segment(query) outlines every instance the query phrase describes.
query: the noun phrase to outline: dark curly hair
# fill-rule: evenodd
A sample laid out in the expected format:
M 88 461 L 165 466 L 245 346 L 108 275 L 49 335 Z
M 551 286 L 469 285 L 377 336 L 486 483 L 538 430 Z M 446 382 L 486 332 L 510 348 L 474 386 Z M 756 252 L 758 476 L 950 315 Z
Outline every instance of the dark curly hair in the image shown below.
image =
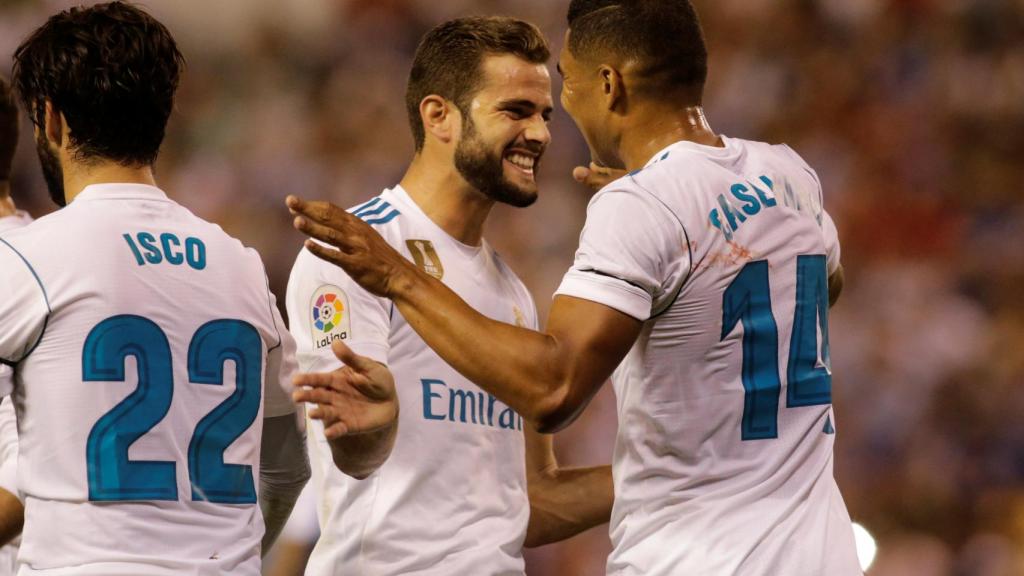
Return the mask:
M 184 60 L 168 30 L 149 14 L 128 3 L 112 2 L 85 8 L 72 8 L 53 16 L 17 48 L 14 57 L 13 83 L 34 124 L 43 128 L 46 100 L 65 117 L 70 132 L 70 144 L 80 159 L 103 158 L 128 166 L 152 165 L 156 160 L 165 132 Z
M 534 64 L 546 63 L 550 56 L 550 50 L 542 34 L 533 24 L 509 17 L 465 17 L 444 22 L 428 32 L 421 41 L 416 51 L 406 90 L 406 106 L 417 152 L 422 149 L 426 137 L 419 109 L 420 104 L 425 97 L 435 94 L 455 103 L 463 115 L 468 115 L 469 103 L 480 87 L 482 74 L 480 65 L 486 55 L 512 54 Z

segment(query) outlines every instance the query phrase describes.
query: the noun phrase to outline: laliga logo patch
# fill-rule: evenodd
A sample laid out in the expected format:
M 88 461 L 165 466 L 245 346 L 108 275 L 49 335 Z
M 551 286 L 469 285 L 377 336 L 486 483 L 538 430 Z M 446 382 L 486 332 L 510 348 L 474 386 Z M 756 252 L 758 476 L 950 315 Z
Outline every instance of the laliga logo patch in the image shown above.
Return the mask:
M 347 296 L 340 288 L 332 285 L 326 285 L 317 289 L 311 300 L 312 324 L 312 337 L 315 348 L 319 349 L 330 346 L 333 341 L 348 339 L 350 330 L 350 314 Z

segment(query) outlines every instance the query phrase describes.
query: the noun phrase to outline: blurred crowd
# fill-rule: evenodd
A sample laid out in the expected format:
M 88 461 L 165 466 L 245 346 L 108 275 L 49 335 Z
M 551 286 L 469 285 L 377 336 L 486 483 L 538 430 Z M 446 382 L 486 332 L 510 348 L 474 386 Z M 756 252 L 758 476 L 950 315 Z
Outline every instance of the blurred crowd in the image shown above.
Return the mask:
M 1020 0 L 695 0 L 705 24 L 711 55 L 706 107 L 713 128 L 730 136 L 789 143 L 816 168 L 825 187 L 826 206 L 839 226 L 848 286 L 830 319 L 837 430 L 836 476 L 853 517 L 878 539 L 878 556 L 869 576 L 1005 576 L 1024 574 L 1024 296 L 1024 52 L 1024 3 Z M 352 206 L 397 183 L 413 150 L 403 103 L 406 74 L 419 36 L 441 20 L 464 14 L 509 14 L 537 23 L 558 51 L 563 41 L 567 0 L 149 0 L 143 3 L 175 33 L 189 62 L 158 168 L 158 181 L 171 196 L 261 252 L 280 303 L 291 264 L 301 244 L 282 202 L 289 192 Z M 557 111 L 552 122 L 553 144 L 541 164 L 541 201 L 529 209 L 498 208 L 486 233 L 532 290 L 542 316 L 576 246 L 589 194 L 570 178 L 571 167 L 588 162 L 588 151 L 565 112 Z M 607 386 L 585 416 L 557 439 L 559 457 L 566 463 L 591 464 L 609 461 L 615 429 L 614 401 Z M 610 545 L 603 526 L 569 541 L 529 552 L 529 574 L 567 576 L 601 574 Z M 0 0 L 0 73 L 9 73 L 11 55 L 18 42 L 50 13 L 70 3 L 56 0 Z M 14 198 L 37 217 L 50 211 L 26 121 L 14 176 Z M 306 512 L 277 561 L 299 564 L 317 528 Z M 297 569 L 278 566 L 267 572 L 290 576 Z

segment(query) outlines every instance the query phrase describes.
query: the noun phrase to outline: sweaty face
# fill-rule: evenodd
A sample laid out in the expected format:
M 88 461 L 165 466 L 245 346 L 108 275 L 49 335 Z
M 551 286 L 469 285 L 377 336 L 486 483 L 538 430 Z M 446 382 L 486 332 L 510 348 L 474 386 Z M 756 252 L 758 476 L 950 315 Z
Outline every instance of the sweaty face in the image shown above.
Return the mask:
M 58 155 L 52 149 L 47 141 L 43 130 L 36 129 L 36 147 L 43 175 L 50 197 L 59 206 L 63 208 L 66 204 L 62 166 Z
M 538 194 L 536 176 L 540 160 L 550 140 L 547 124 L 552 108 L 550 77 L 544 65 L 530 63 L 513 55 L 487 56 L 482 63 L 483 84 L 463 113 L 462 133 L 455 151 L 455 166 L 466 181 L 487 196 L 497 201 L 519 207 L 529 206 L 536 201 Z

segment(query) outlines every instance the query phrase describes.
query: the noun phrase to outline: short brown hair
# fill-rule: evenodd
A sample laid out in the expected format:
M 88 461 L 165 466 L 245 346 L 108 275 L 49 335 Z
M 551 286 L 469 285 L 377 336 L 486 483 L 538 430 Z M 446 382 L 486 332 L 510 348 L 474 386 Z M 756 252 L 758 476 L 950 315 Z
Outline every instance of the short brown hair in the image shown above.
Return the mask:
M 19 122 L 18 111 L 11 88 L 6 80 L 0 75 L 0 181 L 9 180 L 18 139 L 19 129 Z
M 419 110 L 420 103 L 429 95 L 435 94 L 455 103 L 463 115 L 467 114 L 469 103 L 481 85 L 481 63 L 485 55 L 512 54 L 532 63 L 545 63 L 551 55 L 546 41 L 537 27 L 527 22 L 509 17 L 465 17 L 448 21 L 429 31 L 421 41 L 416 51 L 407 86 L 406 105 L 417 152 L 423 148 L 425 132 Z

